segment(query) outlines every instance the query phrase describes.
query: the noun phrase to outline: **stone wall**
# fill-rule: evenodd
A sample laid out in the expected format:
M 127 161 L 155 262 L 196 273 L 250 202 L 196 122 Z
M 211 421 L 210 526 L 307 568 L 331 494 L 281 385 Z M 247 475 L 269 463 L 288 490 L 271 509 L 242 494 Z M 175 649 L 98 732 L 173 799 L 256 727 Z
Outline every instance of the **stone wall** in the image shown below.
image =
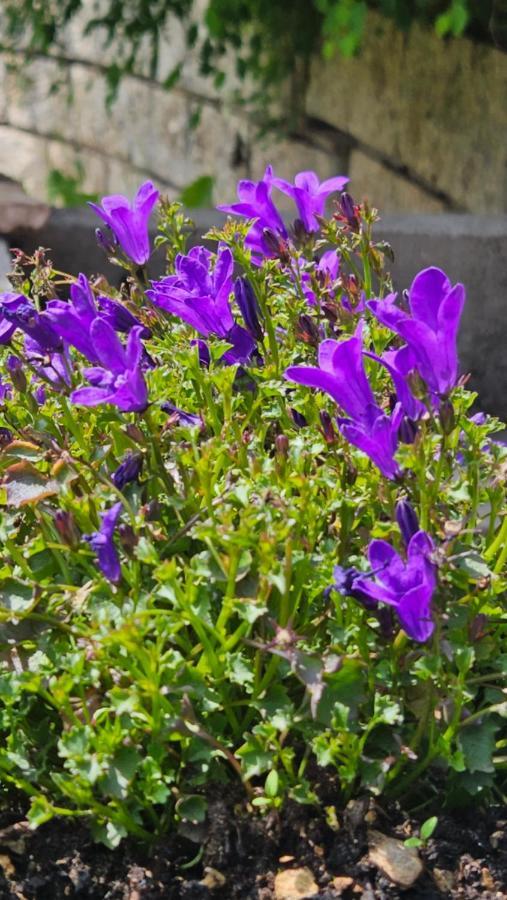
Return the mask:
M 371 14 L 362 55 L 350 60 L 315 61 L 299 132 L 279 142 L 274 135 L 260 142 L 245 111 L 231 103 L 230 91 L 217 95 L 209 81 L 199 76 L 194 58 L 186 52 L 181 29 L 173 26 L 161 53 L 160 72 L 166 74 L 177 62 L 184 61 L 182 80 L 169 92 L 147 75 L 123 79 L 116 101 L 107 109 L 104 67 L 114 59 L 115 47 L 103 51 L 98 36 L 83 38 L 78 21 L 70 27 L 64 50 L 51 57 L 22 58 L 22 78 L 9 69 L 10 58 L 0 56 L 0 173 L 21 180 L 29 193 L 44 198 L 50 168 L 72 173 L 75 160 L 82 160 L 85 173 L 83 189 L 96 192 L 130 191 L 147 176 L 172 195 L 200 175 L 213 175 L 217 200 L 231 199 L 239 177 L 259 177 L 267 160 L 274 164 L 278 174 L 289 178 L 302 168 L 315 168 L 322 178 L 339 173 L 350 173 L 353 191 L 385 211 L 444 211 L 505 212 L 507 208 L 507 54 L 466 40 L 444 42 L 417 26 L 406 36 L 376 14 Z

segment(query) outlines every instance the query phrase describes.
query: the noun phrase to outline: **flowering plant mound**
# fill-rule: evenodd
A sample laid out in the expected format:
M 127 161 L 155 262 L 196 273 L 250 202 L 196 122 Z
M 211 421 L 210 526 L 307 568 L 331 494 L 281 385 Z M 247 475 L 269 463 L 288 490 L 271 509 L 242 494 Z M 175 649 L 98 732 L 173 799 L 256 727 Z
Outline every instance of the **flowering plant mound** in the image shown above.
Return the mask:
M 27 792 L 34 827 L 55 815 L 88 817 L 95 837 L 114 847 L 127 833 L 148 841 L 171 827 L 193 828 L 205 820 L 208 786 L 240 782 L 251 809 L 279 808 L 286 798 L 315 804 L 322 768 L 335 779 L 337 812 L 358 792 L 386 793 L 409 802 L 464 802 L 503 796 L 506 740 L 507 582 L 506 448 L 495 437 L 501 423 L 477 411 L 458 362 L 457 336 L 466 290 L 435 267 L 417 274 L 407 291 L 396 295 L 385 267 L 391 248 L 374 240 L 375 211 L 352 200 L 341 177 L 321 183 L 314 172 L 300 173 L 291 186 L 268 167 L 261 182 L 241 182 L 225 226 L 206 235 L 207 246 L 185 247 L 190 223 L 147 182 L 132 203 L 122 196 L 106 197 L 94 208 L 102 220 L 96 235 L 107 256 L 125 271 L 120 291 L 101 277 L 70 277 L 54 269 L 45 252 L 15 257 L 11 292 L 0 295 L 2 558 L 0 576 L 0 772 L 3 785 Z M 157 202 L 159 232 L 155 243 L 166 260 L 166 275 L 150 283 L 148 217 Z M 276 204 L 293 201 L 295 221 L 285 222 Z

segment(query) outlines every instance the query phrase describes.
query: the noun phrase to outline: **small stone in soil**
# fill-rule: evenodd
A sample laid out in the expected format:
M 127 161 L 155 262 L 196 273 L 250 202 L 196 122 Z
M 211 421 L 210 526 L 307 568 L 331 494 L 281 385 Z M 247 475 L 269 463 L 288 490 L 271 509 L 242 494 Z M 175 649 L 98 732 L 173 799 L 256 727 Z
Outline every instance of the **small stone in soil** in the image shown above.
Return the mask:
M 403 887 L 410 888 L 423 872 L 423 865 L 415 848 L 407 848 L 402 841 L 384 835 L 380 832 L 372 830 L 368 833 L 369 857 L 371 862 L 384 872 L 389 879 Z
M 276 875 L 274 884 L 276 900 L 300 900 L 315 896 L 319 893 L 319 889 L 314 879 L 312 872 L 307 868 L 300 868 L 298 869 L 292 869 L 281 872 Z
M 354 882 L 353 878 L 346 876 L 338 876 L 332 879 L 332 885 L 337 893 L 340 895 L 347 890 L 352 886 Z

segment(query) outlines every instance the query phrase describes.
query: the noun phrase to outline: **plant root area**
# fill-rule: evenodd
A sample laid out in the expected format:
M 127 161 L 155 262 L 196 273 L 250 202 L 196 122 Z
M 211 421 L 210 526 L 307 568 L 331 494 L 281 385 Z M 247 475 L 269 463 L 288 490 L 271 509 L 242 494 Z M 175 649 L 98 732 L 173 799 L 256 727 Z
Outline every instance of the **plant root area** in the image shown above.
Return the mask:
M 126 840 L 114 851 L 92 841 L 89 830 L 76 819 L 54 820 L 33 831 L 27 825 L 24 806 L 13 800 L 0 811 L 0 900 L 57 900 L 76 897 L 85 900 L 298 900 L 312 897 L 316 900 L 377 900 L 448 898 L 495 900 L 507 897 L 507 807 L 439 812 L 437 828 L 423 846 L 409 850 L 403 842 L 419 833 L 419 828 L 431 812 L 415 818 L 403 813 L 401 806 L 381 800 L 361 799 L 350 802 L 344 810 L 329 807 L 318 809 L 293 803 L 262 816 L 247 810 L 237 798 L 226 799 L 223 791 L 209 798 L 208 820 L 200 825 L 183 824 L 177 833 L 170 834 L 148 848 Z

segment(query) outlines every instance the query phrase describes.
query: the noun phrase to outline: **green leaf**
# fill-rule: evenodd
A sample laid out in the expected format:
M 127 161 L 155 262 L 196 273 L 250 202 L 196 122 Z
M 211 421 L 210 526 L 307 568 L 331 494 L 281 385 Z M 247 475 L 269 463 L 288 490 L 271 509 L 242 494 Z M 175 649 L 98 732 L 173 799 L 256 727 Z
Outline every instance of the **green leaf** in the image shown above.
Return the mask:
M 182 204 L 189 209 L 198 208 L 213 207 L 213 192 L 214 180 L 212 176 L 204 175 L 199 177 L 183 189 L 179 198 Z
M 490 773 L 494 771 L 492 756 L 495 749 L 495 735 L 500 725 L 491 718 L 485 718 L 481 724 L 466 726 L 462 728 L 458 741 L 465 758 L 465 764 L 469 773 L 481 772 Z
M 205 797 L 195 794 L 185 796 L 179 799 L 176 804 L 176 811 L 180 818 L 193 824 L 198 824 L 204 822 L 207 814 L 207 803 Z
M 427 841 L 431 836 L 435 830 L 438 823 L 438 816 L 433 816 L 424 821 L 420 829 L 420 836 L 423 841 Z
M 276 797 L 278 795 L 279 785 L 279 779 L 278 772 L 274 769 L 269 772 L 266 778 L 265 783 L 264 790 L 267 797 L 272 798 Z

